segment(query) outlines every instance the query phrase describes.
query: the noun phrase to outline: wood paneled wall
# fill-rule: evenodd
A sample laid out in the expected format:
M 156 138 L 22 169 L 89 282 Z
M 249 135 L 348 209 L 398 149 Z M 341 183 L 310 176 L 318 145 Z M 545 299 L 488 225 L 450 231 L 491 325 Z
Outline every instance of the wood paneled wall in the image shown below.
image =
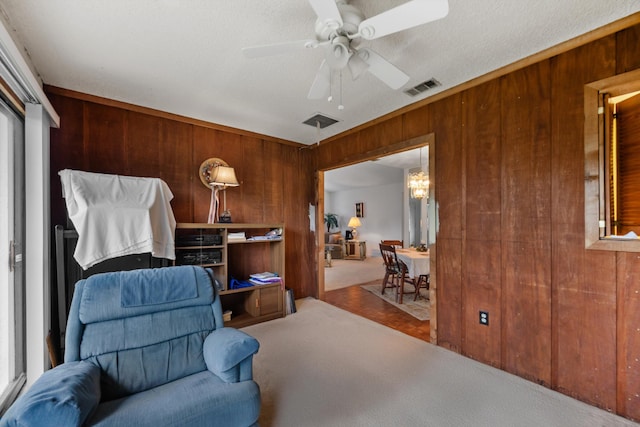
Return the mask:
M 51 132 L 51 176 L 52 224 L 66 224 L 66 215 L 58 171 L 67 168 L 94 172 L 160 178 L 166 181 L 174 195 L 172 205 L 177 222 L 207 222 L 211 192 L 200 182 L 198 175 L 199 165 L 209 157 L 220 157 L 234 167 L 241 186 L 227 190 L 227 203 L 235 223 L 285 223 L 286 285 L 294 290 L 296 297 L 315 296 L 317 292 L 315 258 L 315 237 L 309 230 L 309 205 L 315 203 L 315 163 L 312 152 L 292 143 L 274 141 L 268 138 L 196 122 L 141 108 L 131 108 L 127 105 L 48 86 L 46 92 L 54 107 L 61 117 L 61 127 Z
M 435 196 L 438 204 L 440 228 L 436 238 L 437 300 L 437 336 L 439 345 L 632 419 L 640 420 L 640 258 L 634 253 L 586 250 L 584 214 L 584 84 L 640 68 L 640 26 L 636 25 L 520 68 L 408 111 L 375 121 L 352 132 L 321 143 L 318 149 L 318 168 L 329 169 L 356 155 L 372 151 L 416 136 L 433 133 L 435 140 Z M 490 326 L 482 326 L 478 322 L 479 309 L 490 313 Z

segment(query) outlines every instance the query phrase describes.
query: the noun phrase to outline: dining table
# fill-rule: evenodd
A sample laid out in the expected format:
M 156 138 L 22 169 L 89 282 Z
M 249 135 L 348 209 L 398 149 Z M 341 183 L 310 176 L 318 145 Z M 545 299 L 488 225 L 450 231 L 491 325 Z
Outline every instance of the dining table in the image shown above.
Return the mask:
M 408 274 L 414 281 L 414 283 L 419 283 L 421 276 L 425 281 L 430 273 L 430 261 L 429 252 L 423 252 L 415 250 L 414 248 L 405 249 L 398 248 L 396 251 L 397 258 L 406 264 Z M 399 299 L 399 303 L 402 303 L 403 299 L 403 292 L 400 292 Z M 416 288 L 415 292 L 417 293 L 418 289 Z
M 420 252 L 414 249 L 397 249 L 396 251 L 397 257 L 407 265 L 409 277 L 416 279 L 421 275 L 430 275 L 430 260 L 428 252 Z

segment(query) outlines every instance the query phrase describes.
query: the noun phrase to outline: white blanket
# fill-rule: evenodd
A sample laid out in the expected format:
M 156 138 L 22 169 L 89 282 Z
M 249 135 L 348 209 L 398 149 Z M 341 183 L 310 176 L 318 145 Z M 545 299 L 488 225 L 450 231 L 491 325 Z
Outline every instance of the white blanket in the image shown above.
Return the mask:
M 73 223 L 79 235 L 74 257 L 82 268 L 86 269 L 104 260 L 130 254 L 151 252 L 153 256 L 160 258 L 175 259 L 174 237 L 176 224 L 170 203 L 173 196 L 168 186 L 163 180 L 156 178 L 144 178 L 94 173 L 66 169 L 59 172 L 69 217 Z

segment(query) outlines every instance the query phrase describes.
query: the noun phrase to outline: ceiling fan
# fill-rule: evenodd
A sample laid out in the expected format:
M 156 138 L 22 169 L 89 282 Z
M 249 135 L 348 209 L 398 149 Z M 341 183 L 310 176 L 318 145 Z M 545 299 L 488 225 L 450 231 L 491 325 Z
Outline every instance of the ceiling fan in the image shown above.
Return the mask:
M 363 72 L 368 71 L 394 90 L 398 89 L 408 82 L 409 76 L 375 52 L 368 48 L 357 48 L 362 40 L 373 40 L 445 17 L 448 13 L 448 0 L 412 0 L 367 19 L 359 9 L 343 0 L 308 0 L 317 16 L 315 27 L 316 38 L 242 48 L 244 55 L 249 58 L 265 57 L 294 51 L 321 47 L 325 49 L 325 58 L 322 62 L 308 94 L 308 99 L 319 99 L 327 95 L 331 86 L 331 71 L 349 68 L 354 80 L 358 78 Z

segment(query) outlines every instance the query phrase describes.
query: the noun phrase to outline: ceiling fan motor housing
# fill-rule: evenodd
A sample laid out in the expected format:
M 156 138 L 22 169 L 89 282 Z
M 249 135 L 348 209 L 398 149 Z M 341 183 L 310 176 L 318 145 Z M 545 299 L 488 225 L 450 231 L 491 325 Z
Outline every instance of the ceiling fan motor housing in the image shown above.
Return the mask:
M 336 22 L 334 21 L 327 22 L 319 19 L 316 22 L 315 28 L 316 36 L 319 41 L 330 41 L 337 36 L 353 35 L 358 33 L 358 26 L 365 18 L 364 14 L 357 8 L 344 2 L 340 1 L 337 4 L 343 22 L 342 26 L 335 27 Z M 350 41 L 354 48 L 359 42 L 359 38 L 356 38 Z

